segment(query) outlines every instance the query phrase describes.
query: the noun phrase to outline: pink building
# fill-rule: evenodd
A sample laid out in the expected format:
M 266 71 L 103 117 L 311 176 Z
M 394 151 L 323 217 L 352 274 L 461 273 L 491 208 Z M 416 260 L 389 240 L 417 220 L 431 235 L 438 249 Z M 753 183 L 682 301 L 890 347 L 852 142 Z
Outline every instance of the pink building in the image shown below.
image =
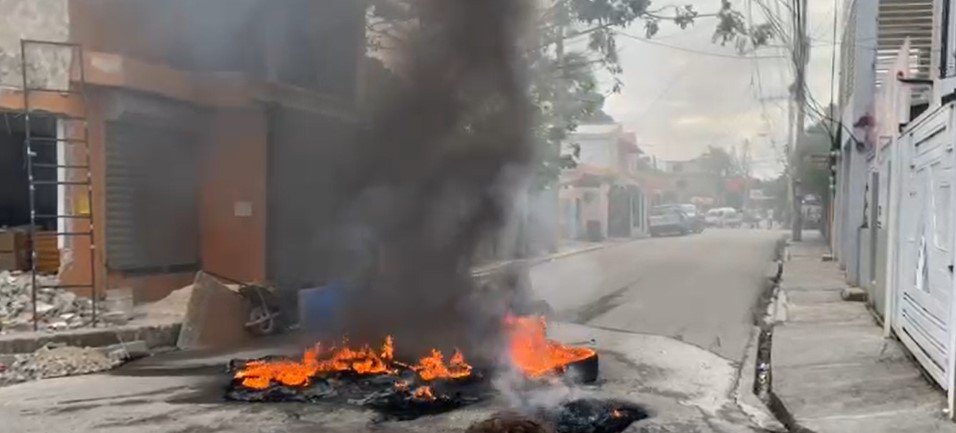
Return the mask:
M 559 223 L 562 236 L 568 239 L 599 240 L 608 237 L 632 237 L 646 232 L 647 207 L 649 202 L 646 183 L 638 180 L 641 176 L 642 152 L 637 145 L 634 133 L 624 131 L 620 123 L 580 125 L 568 140 L 565 151 L 570 152 L 574 144 L 579 147 L 578 166 L 563 173 L 560 182 L 560 214 Z

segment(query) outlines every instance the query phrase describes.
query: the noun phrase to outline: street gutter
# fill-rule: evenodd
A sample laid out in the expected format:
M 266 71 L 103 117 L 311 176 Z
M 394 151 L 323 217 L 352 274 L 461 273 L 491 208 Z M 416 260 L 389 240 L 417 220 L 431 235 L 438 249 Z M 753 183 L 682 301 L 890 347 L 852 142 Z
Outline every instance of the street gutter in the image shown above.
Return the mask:
M 772 346 L 774 328 L 777 322 L 778 313 L 776 308 L 782 293 L 780 289 L 780 282 L 782 278 L 785 260 L 789 255 L 787 250 L 788 238 L 785 236 L 778 240 L 775 256 L 775 261 L 777 268 L 775 275 L 768 275 L 766 287 L 753 311 L 755 325 L 759 328 L 754 373 L 753 392 L 766 406 L 777 420 L 791 433 L 816 433 L 797 422 L 794 416 L 779 397 L 773 390 Z

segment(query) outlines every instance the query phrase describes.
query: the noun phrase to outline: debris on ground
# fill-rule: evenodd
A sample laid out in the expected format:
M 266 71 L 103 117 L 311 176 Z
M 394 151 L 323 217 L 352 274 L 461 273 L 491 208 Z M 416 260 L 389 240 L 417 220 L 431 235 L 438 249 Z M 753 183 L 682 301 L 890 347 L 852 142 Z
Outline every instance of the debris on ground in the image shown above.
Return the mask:
M 80 297 L 67 289 L 47 287 L 58 284 L 57 277 L 48 275 L 37 275 L 37 309 L 39 330 L 57 330 L 78 328 L 86 325 L 92 320 L 92 299 Z M 0 271 L 0 334 L 19 331 L 28 331 L 33 329 L 32 284 L 30 273 L 17 271 Z
M 466 433 L 552 433 L 555 431 L 538 420 L 515 413 L 500 413 L 490 418 L 473 424 L 466 430 Z
M 87 374 L 109 370 L 125 362 L 125 358 L 120 354 L 111 353 L 107 355 L 101 350 L 94 348 L 82 348 L 71 346 L 61 346 L 49 345 L 29 354 L 14 355 L 15 360 L 0 371 L 0 386 L 41 379 Z
M 238 346 L 248 342 L 251 337 L 245 327 L 249 314 L 249 308 L 246 300 L 238 291 L 238 287 L 226 285 L 208 273 L 198 271 L 189 297 L 176 347 L 183 349 L 206 349 Z
M 171 319 L 177 321 L 182 321 L 186 314 L 186 312 L 193 289 L 193 283 L 179 289 L 175 290 L 165 297 L 155 302 L 140 305 L 135 307 L 137 317 L 141 316 L 149 319 L 166 320 Z

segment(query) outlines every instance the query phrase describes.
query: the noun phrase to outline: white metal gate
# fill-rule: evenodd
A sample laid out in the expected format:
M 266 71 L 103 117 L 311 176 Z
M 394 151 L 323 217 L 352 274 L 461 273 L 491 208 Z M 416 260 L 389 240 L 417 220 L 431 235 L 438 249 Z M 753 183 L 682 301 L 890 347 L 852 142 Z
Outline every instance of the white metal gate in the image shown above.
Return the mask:
M 935 379 L 945 388 L 950 389 L 953 367 L 953 292 L 953 195 L 954 167 L 952 107 L 947 106 L 924 118 L 907 131 L 901 155 L 904 162 L 901 185 L 897 273 L 896 330 L 901 339 Z

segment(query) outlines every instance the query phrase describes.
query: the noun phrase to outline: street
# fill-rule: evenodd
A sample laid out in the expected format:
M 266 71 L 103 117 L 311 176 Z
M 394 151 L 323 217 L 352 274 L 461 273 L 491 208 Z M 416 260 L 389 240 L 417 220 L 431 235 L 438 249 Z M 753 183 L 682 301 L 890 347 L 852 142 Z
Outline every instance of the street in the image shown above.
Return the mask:
M 764 432 L 755 420 L 754 408 L 741 403 L 742 370 L 745 349 L 751 340 L 750 310 L 760 292 L 763 270 L 772 255 L 779 232 L 738 230 L 709 230 L 700 235 L 635 240 L 541 264 L 531 271 L 536 292 L 550 303 L 558 316 L 550 330 L 551 337 L 572 344 L 591 344 L 601 355 L 601 381 L 596 385 L 566 390 L 570 395 L 587 394 L 631 400 L 648 408 L 653 417 L 633 425 L 628 432 Z M 173 353 L 138 361 L 110 373 L 39 381 L 0 388 L 0 414 L 5 431 L 24 432 L 253 432 L 376 431 L 401 432 L 462 431 L 470 424 L 509 407 L 502 397 L 446 414 L 404 422 L 373 423 L 374 413 L 359 408 L 314 404 L 242 404 L 222 402 L 223 366 L 229 358 L 261 355 L 263 351 L 225 354 Z
M 538 296 L 546 300 L 562 320 L 606 329 L 666 336 L 698 346 L 733 361 L 740 361 L 751 330 L 751 309 L 759 293 L 764 269 L 772 257 L 774 246 L 780 235 L 775 231 L 709 229 L 698 235 L 646 239 L 539 265 L 532 272 L 532 280 Z

